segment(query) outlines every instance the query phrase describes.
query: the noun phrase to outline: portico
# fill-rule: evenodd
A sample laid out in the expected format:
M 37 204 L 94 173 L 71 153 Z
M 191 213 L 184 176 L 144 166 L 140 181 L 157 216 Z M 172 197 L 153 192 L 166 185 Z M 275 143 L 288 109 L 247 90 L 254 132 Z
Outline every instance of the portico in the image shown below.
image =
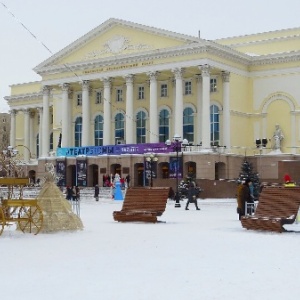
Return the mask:
M 108 77 L 101 77 L 101 73 L 96 80 L 83 80 L 79 82 L 64 82 L 52 85 L 48 84 L 43 87 L 41 108 L 33 105 L 23 112 L 24 116 L 24 146 L 31 147 L 32 141 L 41 130 L 40 149 L 39 157 L 49 157 L 50 147 L 50 134 L 54 133 L 53 140 L 54 148 L 57 144 L 60 131 L 62 135 L 62 147 L 75 147 L 74 137 L 76 116 L 82 117 L 80 146 L 95 146 L 95 117 L 99 115 L 103 116 L 103 145 L 110 145 L 115 144 L 115 137 L 116 123 L 113 118 L 116 113 L 122 112 L 124 119 L 123 136 L 118 137 L 124 142 L 130 144 L 137 142 L 137 125 L 136 120 L 138 111 L 142 110 L 146 112 L 144 133 L 146 142 L 154 143 L 159 142 L 160 131 L 159 126 L 159 112 L 166 106 L 170 112 L 168 119 L 168 134 L 167 139 L 178 131 L 182 137 L 184 135 L 183 112 L 185 107 L 193 107 L 193 121 L 193 138 L 190 142 L 196 144 L 202 143 L 203 148 L 209 149 L 211 144 L 210 137 L 210 67 L 206 65 L 189 68 L 175 68 L 167 70 L 139 73 L 139 69 L 131 69 L 128 75 L 121 77 L 113 73 Z M 40 127 L 35 126 L 38 122 L 29 123 L 28 111 L 37 111 L 32 120 L 40 121 Z M 16 134 L 16 127 L 12 126 L 11 143 L 13 144 Z M 221 80 L 223 71 L 215 69 L 214 73 Z M 49 112 L 50 100 L 58 106 L 51 109 L 53 116 Z M 142 86 L 144 93 L 142 99 L 138 99 L 138 92 Z M 96 102 L 97 91 L 101 93 L 101 103 Z M 191 90 L 184 90 L 185 81 L 190 84 Z M 194 74 L 197 69 L 201 71 L 201 75 Z M 225 94 L 228 98 L 229 86 Z M 229 106 L 227 107 L 227 118 L 229 115 Z M 122 98 L 117 97 L 121 90 Z M 198 119 L 202 120 L 200 125 Z M 54 132 L 54 128 L 59 129 Z

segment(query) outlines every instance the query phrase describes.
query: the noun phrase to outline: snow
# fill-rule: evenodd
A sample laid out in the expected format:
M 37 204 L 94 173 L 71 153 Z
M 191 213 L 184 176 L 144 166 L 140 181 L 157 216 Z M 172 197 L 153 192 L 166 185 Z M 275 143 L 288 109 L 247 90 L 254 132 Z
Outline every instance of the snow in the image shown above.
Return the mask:
M 184 201 L 181 208 L 175 208 L 173 201 L 168 202 L 165 213 L 160 217 L 161 223 L 119 223 L 114 221 L 112 215 L 113 211 L 122 209 L 122 201 L 103 199 L 97 202 L 90 198 L 81 200 L 81 218 L 85 227 L 83 231 L 32 235 L 15 231 L 14 226 L 6 227 L 0 237 L 1 269 L 1 278 L 0 283 L 2 299 L 41 299 L 45 300 L 62 299 L 113 300 L 132 299 L 136 300 L 171 299 L 207 300 L 214 299 L 273 299 L 297 299 L 299 292 L 299 240 L 300 225 L 287 225 L 296 232 L 280 233 L 249 231 L 242 228 L 237 216 L 235 199 L 207 199 L 198 201 L 201 210 L 197 212 L 191 203 L 188 211 L 184 210 Z

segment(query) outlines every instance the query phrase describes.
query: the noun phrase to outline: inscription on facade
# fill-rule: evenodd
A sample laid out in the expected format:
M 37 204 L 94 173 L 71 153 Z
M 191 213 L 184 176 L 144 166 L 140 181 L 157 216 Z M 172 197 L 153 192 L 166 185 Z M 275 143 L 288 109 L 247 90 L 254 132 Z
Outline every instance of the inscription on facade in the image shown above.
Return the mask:
M 109 66 L 95 69 L 87 70 L 83 71 L 83 74 L 88 74 L 105 72 L 110 71 L 120 70 L 132 68 L 145 66 L 149 66 L 154 64 L 154 61 L 145 61 L 147 62 L 143 62 L 130 64 L 115 66 Z

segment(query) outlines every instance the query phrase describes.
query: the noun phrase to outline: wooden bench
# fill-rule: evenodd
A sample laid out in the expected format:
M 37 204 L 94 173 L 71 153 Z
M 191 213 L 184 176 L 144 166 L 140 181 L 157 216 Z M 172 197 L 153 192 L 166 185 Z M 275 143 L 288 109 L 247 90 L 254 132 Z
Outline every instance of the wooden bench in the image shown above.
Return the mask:
M 170 188 L 168 187 L 154 187 L 150 188 L 128 188 L 125 197 L 121 211 L 114 211 L 113 216 L 115 221 L 124 222 L 152 222 L 154 223 L 158 221 L 157 217 L 162 215 L 165 210 Z
M 254 215 L 250 216 L 243 216 L 241 219 L 242 226 L 247 229 L 260 230 L 265 230 L 269 231 L 282 232 L 287 231 L 282 225 L 288 224 L 292 224 L 295 222 L 300 204 L 300 187 L 264 187 L 260 195 L 258 204 Z

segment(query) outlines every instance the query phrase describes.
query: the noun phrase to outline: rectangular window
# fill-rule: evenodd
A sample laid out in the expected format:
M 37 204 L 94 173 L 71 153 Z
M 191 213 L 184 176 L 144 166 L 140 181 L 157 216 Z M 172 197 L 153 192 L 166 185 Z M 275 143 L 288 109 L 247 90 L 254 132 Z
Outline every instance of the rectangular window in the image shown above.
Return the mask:
M 122 102 L 123 100 L 123 90 L 121 89 L 116 89 L 116 102 Z
M 192 82 L 190 81 L 186 81 L 185 84 L 185 95 L 191 95 L 192 93 Z
M 211 78 L 210 81 L 210 92 L 217 92 L 217 79 L 215 78 Z
M 161 84 L 161 97 L 167 97 L 168 95 L 168 88 L 167 84 Z
M 144 97 L 145 95 L 145 91 L 144 86 L 139 86 L 138 89 L 138 99 L 141 100 L 146 98 Z
M 101 104 L 102 102 L 102 92 L 101 91 L 97 91 L 96 94 L 95 104 Z
M 82 106 L 82 93 L 78 93 L 77 96 L 77 106 Z

